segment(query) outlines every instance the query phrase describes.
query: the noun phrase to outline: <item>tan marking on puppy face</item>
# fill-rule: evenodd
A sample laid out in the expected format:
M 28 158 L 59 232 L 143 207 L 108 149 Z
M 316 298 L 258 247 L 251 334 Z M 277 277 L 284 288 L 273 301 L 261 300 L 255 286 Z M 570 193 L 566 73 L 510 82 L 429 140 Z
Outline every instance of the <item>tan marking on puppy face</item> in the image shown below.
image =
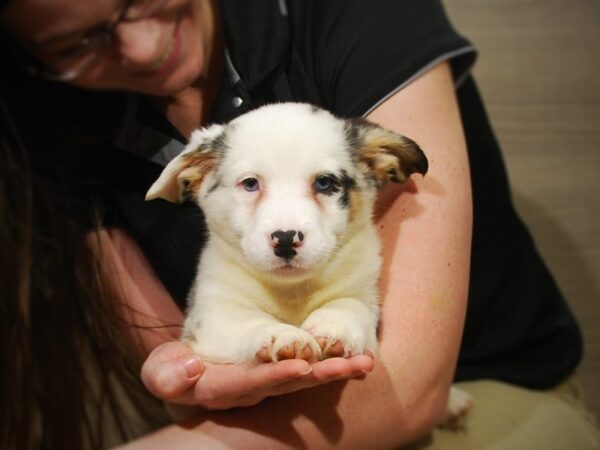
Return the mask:
M 361 191 L 355 189 L 351 189 L 349 193 L 349 222 L 355 222 L 363 215 L 363 211 L 365 204 L 365 200 Z

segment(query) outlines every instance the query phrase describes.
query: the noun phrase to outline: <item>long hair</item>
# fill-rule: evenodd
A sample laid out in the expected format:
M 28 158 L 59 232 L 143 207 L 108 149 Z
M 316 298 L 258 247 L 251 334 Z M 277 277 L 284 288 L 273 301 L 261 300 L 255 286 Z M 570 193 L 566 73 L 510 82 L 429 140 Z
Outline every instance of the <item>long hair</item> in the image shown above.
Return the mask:
M 161 405 L 146 392 L 139 379 L 140 359 L 122 331 L 126 325 L 118 312 L 121 302 L 116 289 L 107 282 L 98 258 L 86 243 L 86 239 L 103 225 L 100 198 L 78 171 L 76 154 L 78 142 L 65 137 L 52 97 L 44 97 L 41 92 L 49 87 L 4 71 L 0 83 L 0 291 L 0 449 L 67 449 L 106 448 L 164 423 Z M 95 138 L 82 124 L 76 128 L 91 141 Z

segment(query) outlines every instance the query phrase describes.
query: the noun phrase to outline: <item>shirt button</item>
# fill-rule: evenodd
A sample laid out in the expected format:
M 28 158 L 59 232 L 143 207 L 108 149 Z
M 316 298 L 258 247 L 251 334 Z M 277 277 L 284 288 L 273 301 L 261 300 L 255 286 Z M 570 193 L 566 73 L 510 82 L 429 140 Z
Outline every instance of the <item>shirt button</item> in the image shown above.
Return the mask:
M 234 108 L 238 108 L 243 104 L 243 100 L 241 97 L 237 96 L 235 96 L 234 98 L 233 96 L 231 103 Z

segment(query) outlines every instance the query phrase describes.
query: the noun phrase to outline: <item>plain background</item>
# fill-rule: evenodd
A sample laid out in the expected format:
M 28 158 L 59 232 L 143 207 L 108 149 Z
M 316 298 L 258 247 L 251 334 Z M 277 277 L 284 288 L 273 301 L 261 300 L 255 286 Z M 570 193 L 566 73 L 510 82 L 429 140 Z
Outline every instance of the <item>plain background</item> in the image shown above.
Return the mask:
M 476 45 L 480 54 L 474 72 L 505 156 L 516 206 L 532 232 L 540 250 L 572 307 L 582 327 L 586 347 L 584 360 L 578 371 L 585 390 L 586 403 L 594 414 L 600 417 L 600 0 L 444 0 L 447 11 L 456 28 Z

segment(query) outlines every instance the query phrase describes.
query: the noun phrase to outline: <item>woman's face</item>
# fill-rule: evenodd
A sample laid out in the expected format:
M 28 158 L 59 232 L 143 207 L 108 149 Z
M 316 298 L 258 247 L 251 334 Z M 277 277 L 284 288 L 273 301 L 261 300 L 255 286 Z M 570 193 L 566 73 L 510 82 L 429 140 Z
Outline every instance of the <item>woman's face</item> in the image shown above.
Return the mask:
M 2 13 L 2 23 L 20 44 L 46 68 L 58 74 L 68 74 L 70 68 L 75 67 L 77 75 L 68 80 L 70 84 L 92 89 L 127 90 L 155 96 L 166 96 L 175 94 L 191 84 L 202 75 L 207 41 L 212 40 L 207 31 L 213 28 L 205 22 L 210 15 L 203 12 L 204 0 L 134 0 L 128 13 L 122 14 L 127 3 L 123 0 L 12 0 Z M 111 33 L 97 33 L 107 26 Z M 137 6 L 146 13 L 137 15 Z M 94 40 L 95 44 L 89 46 L 90 35 Z M 127 19 L 119 21 L 120 16 Z

